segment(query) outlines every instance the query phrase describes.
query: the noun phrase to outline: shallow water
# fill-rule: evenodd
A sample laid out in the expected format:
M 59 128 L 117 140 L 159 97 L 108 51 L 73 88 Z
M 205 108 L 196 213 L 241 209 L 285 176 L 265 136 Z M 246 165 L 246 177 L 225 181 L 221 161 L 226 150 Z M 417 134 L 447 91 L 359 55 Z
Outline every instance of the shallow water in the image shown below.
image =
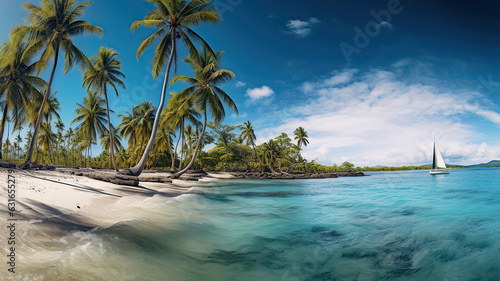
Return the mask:
M 425 171 L 371 173 L 369 177 L 308 180 L 229 180 L 200 184 L 188 194 L 172 199 L 156 196 L 127 209 L 124 215 L 129 219 L 116 224 L 91 230 L 73 231 L 69 234 L 41 237 L 29 232 L 29 225 L 20 236 L 24 243 L 18 247 L 24 251 L 23 262 L 19 266 L 19 278 L 27 280 L 282 280 L 288 281 L 319 280 L 500 280 L 500 169 L 454 169 L 450 175 L 431 176 Z M 44 223 L 37 221 L 30 224 Z

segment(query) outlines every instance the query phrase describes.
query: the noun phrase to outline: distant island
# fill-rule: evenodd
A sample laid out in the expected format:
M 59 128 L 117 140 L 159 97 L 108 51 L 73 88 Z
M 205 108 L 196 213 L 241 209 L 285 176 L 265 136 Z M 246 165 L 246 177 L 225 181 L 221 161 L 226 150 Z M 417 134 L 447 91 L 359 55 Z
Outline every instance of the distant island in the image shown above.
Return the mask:
M 357 167 L 356 170 L 361 171 L 393 171 L 416 170 L 426 170 L 431 169 L 431 165 L 413 166 L 404 166 L 396 167 L 382 166 L 380 165 L 372 167 L 362 167 L 364 168 Z M 500 160 L 492 160 L 491 162 L 471 165 L 459 165 L 451 164 L 447 166 L 452 169 L 477 168 L 491 168 L 500 167 Z

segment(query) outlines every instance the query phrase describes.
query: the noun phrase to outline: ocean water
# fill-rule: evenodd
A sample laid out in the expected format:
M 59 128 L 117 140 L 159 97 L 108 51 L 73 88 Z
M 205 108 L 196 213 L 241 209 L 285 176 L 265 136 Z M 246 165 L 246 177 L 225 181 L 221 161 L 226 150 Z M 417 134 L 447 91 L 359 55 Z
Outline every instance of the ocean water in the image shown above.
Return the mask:
M 187 194 L 171 199 L 156 195 L 123 210 L 126 220 L 104 227 L 57 233 L 30 234 L 28 226 L 22 235 L 26 243 L 18 247 L 24 250 L 23 262 L 18 266 L 19 280 L 277 280 L 292 281 L 315 280 L 437 280 L 445 281 L 478 280 L 500 280 L 500 169 L 457 169 L 449 175 L 430 176 L 427 171 L 412 171 L 369 173 L 367 177 L 308 180 L 225 180 L 199 184 Z M 44 221 L 35 221 L 31 224 L 40 224 Z

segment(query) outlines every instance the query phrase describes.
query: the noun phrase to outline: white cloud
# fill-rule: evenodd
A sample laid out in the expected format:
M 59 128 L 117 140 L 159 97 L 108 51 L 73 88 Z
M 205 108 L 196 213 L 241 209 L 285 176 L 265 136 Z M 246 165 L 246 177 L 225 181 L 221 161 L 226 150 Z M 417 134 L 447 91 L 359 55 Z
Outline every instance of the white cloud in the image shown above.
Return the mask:
M 313 17 L 312 17 L 309 19 L 309 23 L 312 24 L 318 24 L 322 22 L 318 19 Z
M 247 84 L 246 82 L 238 81 L 235 83 L 235 85 L 238 89 L 239 88 L 246 86 Z
M 274 93 L 274 91 L 268 86 L 265 85 L 259 88 L 248 89 L 246 93 L 246 96 L 249 98 L 249 102 L 252 103 L 259 100 L 271 97 Z
M 296 19 L 297 20 L 289 20 L 286 26 L 288 28 L 289 32 L 291 32 L 295 34 L 300 37 L 304 38 L 310 34 L 314 25 L 321 23 L 319 19 L 312 17 L 307 21 L 304 21 Z
M 386 28 L 392 30 L 394 29 L 394 25 L 386 21 L 383 21 L 379 23 L 378 26 L 382 28 Z
M 478 93 L 465 91 L 457 92 L 436 86 L 410 82 L 399 79 L 395 73 L 390 71 L 374 70 L 361 74 L 356 70 L 349 69 L 342 72 L 333 73 L 330 77 L 317 81 L 312 81 L 302 85 L 302 90 L 310 94 L 311 98 L 305 102 L 274 114 L 285 120 L 281 125 L 269 128 L 261 133 L 258 139 L 265 140 L 282 132 L 291 132 L 301 125 L 309 132 L 310 144 L 303 153 L 308 160 L 318 159 L 322 163 L 330 165 L 334 163 L 340 164 L 345 158 L 359 166 L 372 165 L 404 165 L 429 162 L 431 158 L 432 137 L 436 137 L 446 161 L 456 164 L 487 162 L 494 159 L 500 159 L 500 143 L 487 143 L 479 140 L 481 135 L 474 123 L 468 123 L 461 121 L 473 118 L 496 128 L 500 123 L 500 114 L 480 101 L 485 98 Z
M 233 113 L 231 117 L 234 119 L 239 118 L 247 118 L 248 116 L 249 115 L 245 112 L 246 113 L 242 113 L 240 112 L 239 114 Z
M 354 69 L 350 69 L 345 71 L 339 72 L 334 72 L 331 74 L 332 76 L 326 79 L 319 82 L 307 82 L 303 83 L 302 87 L 301 87 L 303 92 L 308 93 L 312 92 L 313 91 L 318 88 L 320 88 L 324 86 L 332 87 L 341 85 L 351 81 L 354 76 L 358 71 L 359 70 Z

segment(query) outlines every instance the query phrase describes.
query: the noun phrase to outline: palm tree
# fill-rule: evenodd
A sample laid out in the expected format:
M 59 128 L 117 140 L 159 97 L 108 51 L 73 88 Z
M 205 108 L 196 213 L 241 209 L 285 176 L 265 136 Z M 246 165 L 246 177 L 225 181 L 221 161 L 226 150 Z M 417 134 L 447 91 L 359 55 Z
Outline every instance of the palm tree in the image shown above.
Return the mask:
M 155 116 L 154 115 L 155 106 L 149 101 L 148 101 L 134 107 L 131 114 L 128 112 L 124 115 L 119 115 L 122 119 L 122 121 L 118 127 L 121 135 L 129 139 L 128 142 L 129 149 L 135 149 L 138 154 L 142 153 L 147 141 L 150 137 L 152 133 L 154 120 Z
M 25 137 L 25 139 L 27 143 L 26 142 L 26 146 L 25 148 L 27 149 L 29 145 L 29 141 L 31 140 L 32 135 L 31 131 L 28 131 Z
M 241 138 L 245 141 L 247 146 L 253 146 L 251 147 L 255 148 L 255 143 L 256 137 L 251 121 L 247 121 L 241 126 L 238 127 L 242 130 L 242 131 L 240 135 Z
M 298 127 L 294 132 L 295 140 L 297 140 L 297 146 L 299 147 L 299 151 L 302 147 L 302 145 L 307 146 L 309 143 L 308 139 L 308 134 L 303 127 Z
M 107 91 L 107 87 L 111 86 L 118 97 L 118 93 L 117 86 L 125 87 L 124 83 L 119 78 L 125 78 L 125 75 L 120 71 L 122 67 L 121 62 L 116 57 L 119 53 L 109 48 L 100 47 L 98 54 L 90 60 L 93 66 L 84 75 L 84 83 L 88 91 L 92 87 L 104 95 L 105 99 L 108 123 L 108 132 L 111 132 L 111 137 L 107 139 L 112 143 L 108 147 L 112 164 L 115 170 L 118 171 L 114 157 L 114 130 L 111 124 L 109 110 L 109 105 Z
M 35 125 L 43 98 L 43 94 L 39 92 L 35 94 L 33 98 L 28 101 L 28 105 L 25 109 L 23 118 L 21 122 L 24 123 L 28 123 L 30 127 Z M 58 112 L 60 109 L 60 103 L 57 98 L 56 95 L 57 92 L 53 92 L 49 97 L 46 102 L 44 111 L 42 117 L 42 121 L 51 122 L 54 116 L 60 121 L 60 116 Z
M 216 143 L 218 147 L 226 147 L 230 145 L 232 141 L 236 138 L 236 134 L 232 132 L 237 128 L 239 127 L 235 126 L 232 126 L 225 124 L 216 123 L 212 121 L 207 124 L 208 125 L 206 126 L 213 130 L 212 131 L 214 138 L 218 138 L 217 139 Z
M 58 155 L 60 150 L 60 146 L 63 141 L 63 137 L 64 138 L 62 133 L 64 130 L 65 125 L 64 124 L 60 118 L 59 117 L 55 124 L 55 126 L 57 129 L 56 140 L 57 138 L 56 145 L 56 155 Z
M 28 101 L 24 111 L 21 123 L 28 123 L 30 127 L 34 127 L 40 110 L 43 98 L 43 94 L 40 92 L 35 93 L 33 98 Z M 58 110 L 60 110 L 60 104 L 56 96 L 56 91 L 49 96 L 45 105 L 45 110 L 43 111 L 42 120 L 46 122 L 50 123 L 54 116 L 58 119 L 60 119 L 60 114 L 59 116 Z M 38 140 L 34 145 L 35 149 L 37 149 Z M 29 145 L 32 144 L 28 141 Z
M 121 164 L 124 164 L 130 167 L 130 162 L 131 158 L 127 150 L 123 149 L 121 149 L 117 155 L 116 160 L 119 166 L 121 166 Z
M 75 129 L 82 139 L 90 154 L 90 148 L 92 144 L 96 143 L 98 134 L 100 136 L 104 135 L 106 128 L 106 110 L 104 107 L 105 100 L 100 98 L 98 93 L 91 90 L 85 98 L 83 104 L 77 103 L 78 107 L 76 110 L 77 117 L 73 120 L 71 124 L 78 122 L 80 123 Z
M 225 118 L 225 111 L 223 102 L 227 104 L 229 108 L 233 109 L 237 114 L 238 112 L 236 105 L 229 95 L 220 88 L 219 85 L 230 80 L 235 76 L 233 72 L 220 68 L 219 63 L 220 58 L 223 52 L 220 51 L 215 54 L 209 51 L 207 47 L 203 47 L 202 54 L 199 54 L 196 50 L 192 50 L 190 54 L 184 61 L 191 65 L 195 72 L 194 77 L 182 76 L 177 76 L 172 79 L 172 84 L 181 81 L 192 85 L 178 94 L 181 96 L 193 96 L 200 111 L 203 112 L 204 120 L 203 128 L 198 140 L 196 147 L 190 162 L 185 168 L 175 174 L 174 177 L 178 178 L 189 169 L 190 169 L 194 162 L 204 136 L 207 124 L 207 115 L 210 114 L 212 115 L 216 124 L 220 123 Z
M 77 6 L 76 0 L 43 0 L 41 7 L 26 2 L 23 6 L 29 13 L 28 17 L 29 25 L 17 28 L 20 34 L 28 34 L 30 41 L 44 47 L 40 61 L 44 62 L 45 66 L 52 57 L 54 61 L 49 81 L 36 121 L 32 139 L 30 145 L 25 163 L 28 164 L 31 162 L 34 145 L 35 145 L 43 115 L 44 108 L 51 92 L 51 88 L 61 49 L 65 54 L 65 74 L 69 71 L 75 63 L 82 65 L 91 65 L 87 58 L 73 43 L 70 37 L 84 33 L 102 34 L 102 28 L 94 26 L 83 20 L 78 20 L 79 16 L 83 15 L 85 7 L 89 6 L 91 2 L 84 3 Z
M 308 134 L 303 127 L 298 127 L 294 132 L 295 140 L 297 140 L 297 144 L 298 150 L 297 157 L 298 157 L 302 148 L 302 145 L 305 146 L 309 145 Z M 293 171 L 293 168 L 296 162 L 296 158 L 294 158 L 294 160 L 288 172 L 290 172 L 289 173 Z
M 70 163 L 71 165 L 73 161 L 72 160 L 73 151 L 72 146 L 72 142 L 75 135 L 75 134 L 74 130 L 70 127 L 66 132 L 64 135 L 64 139 L 66 140 L 66 150 L 68 151 Z M 65 158 L 66 165 L 68 165 L 66 160 Z
M 58 131 L 60 132 L 64 131 L 64 128 L 65 126 L 61 119 L 58 119 L 55 125 Z
M 38 141 L 40 146 L 43 150 L 47 150 L 49 153 L 50 160 L 52 164 L 54 163 L 54 159 L 53 155 L 52 150 L 51 148 L 56 141 L 56 135 L 52 132 L 50 124 L 46 122 L 42 122 L 40 129 L 40 133 L 38 137 Z
M 274 140 L 269 140 L 268 142 L 264 143 L 264 159 L 266 164 L 270 169 L 273 174 L 277 172 L 273 168 L 275 160 L 279 157 L 280 153 L 280 150 L 278 142 Z
M 124 148 L 123 147 L 121 143 L 121 137 L 119 134 L 118 130 L 114 128 L 115 127 L 111 125 L 111 127 L 114 132 L 110 134 L 107 130 L 101 137 L 101 144 L 104 148 L 106 150 L 113 151 L 120 151 Z M 110 160 L 110 166 L 115 167 L 116 170 L 116 168 L 115 163 Z M 113 150 L 109 149 L 112 144 L 114 146 Z M 112 140 L 110 139 L 113 138 Z
M 195 127 L 194 129 L 190 124 L 188 124 L 185 129 L 185 135 L 187 136 L 188 154 L 189 152 L 189 156 L 193 151 L 194 146 L 198 137 L 198 131 Z
M 143 20 L 135 21 L 130 28 L 133 32 L 141 26 L 158 28 L 158 30 L 140 44 L 137 51 L 137 58 L 139 59 L 146 49 L 157 41 L 161 41 L 156 48 L 155 55 L 153 59 L 153 77 L 157 78 L 163 70 L 165 66 L 168 52 L 168 60 L 161 97 L 160 103 L 157 110 L 151 136 L 144 152 L 138 164 L 132 168 L 121 172 L 121 173 L 139 176 L 146 163 L 150 151 L 153 146 L 161 113 L 163 109 L 165 100 L 171 67 L 173 61 L 177 62 L 177 39 L 181 39 L 187 46 L 191 50 L 195 49 L 193 40 L 201 41 L 204 46 L 211 50 L 207 43 L 196 33 L 188 26 L 196 26 L 203 22 L 208 22 L 217 23 L 219 20 L 219 15 L 216 10 L 208 6 L 209 0 L 192 0 L 188 2 L 183 0 L 145 0 L 154 3 L 156 10 L 150 11 Z
M 2 101 L 2 121 L 0 127 L 0 159 L 2 159 L 2 143 L 6 121 L 10 112 L 15 122 L 15 127 L 19 127 L 22 122 L 21 120 L 25 110 L 30 108 L 29 100 L 42 89 L 46 87 L 46 83 L 43 79 L 39 78 L 34 75 L 40 63 L 31 61 L 36 52 L 36 46 L 26 43 L 22 37 L 11 34 L 11 38 L 10 42 L 3 44 L 0 49 L 0 97 Z
M 8 153 L 10 152 L 10 148 L 11 144 L 10 140 L 7 138 L 3 145 L 5 150 L 6 158 L 8 158 Z
M 65 135 L 64 133 L 64 137 L 66 140 L 67 144 L 67 148 L 69 149 L 71 142 L 75 134 L 75 133 L 71 127 L 66 131 Z
M 161 122 L 160 127 L 164 128 L 169 127 L 175 130 L 179 130 L 179 138 L 176 145 L 172 159 L 172 164 L 171 169 L 173 172 L 175 168 L 174 164 L 178 145 L 181 140 L 181 149 L 184 145 L 184 140 L 185 136 L 184 132 L 186 123 L 190 123 L 197 126 L 201 123 L 198 120 L 200 114 L 195 107 L 193 103 L 193 97 L 190 96 L 184 97 L 178 94 L 171 92 L 172 97 L 169 102 L 166 109 L 164 109 L 161 118 Z M 181 157 L 180 162 L 182 162 L 182 155 Z
M 254 151 L 254 158 L 257 158 L 258 156 L 257 154 L 255 142 L 257 138 L 256 137 L 251 121 L 246 121 L 243 125 L 239 127 L 242 131 L 239 137 L 245 141 L 247 146 L 252 146 L 252 147 Z
M 156 163 L 156 161 L 160 156 L 161 153 L 168 153 L 172 156 L 173 152 L 173 148 L 172 146 L 173 140 L 172 136 L 175 136 L 175 133 L 171 129 L 160 126 L 158 134 L 156 138 L 155 137 L 155 142 L 154 149 L 151 151 L 154 151 L 155 158 L 152 163 Z
M 21 150 L 21 145 L 23 142 L 23 138 L 21 136 L 21 130 L 24 128 L 21 126 L 20 125 L 18 129 L 17 127 L 18 133 L 16 139 L 15 139 L 17 146 L 18 149 Z M 18 150 L 17 155 L 19 158 L 20 156 L 20 154 Z

